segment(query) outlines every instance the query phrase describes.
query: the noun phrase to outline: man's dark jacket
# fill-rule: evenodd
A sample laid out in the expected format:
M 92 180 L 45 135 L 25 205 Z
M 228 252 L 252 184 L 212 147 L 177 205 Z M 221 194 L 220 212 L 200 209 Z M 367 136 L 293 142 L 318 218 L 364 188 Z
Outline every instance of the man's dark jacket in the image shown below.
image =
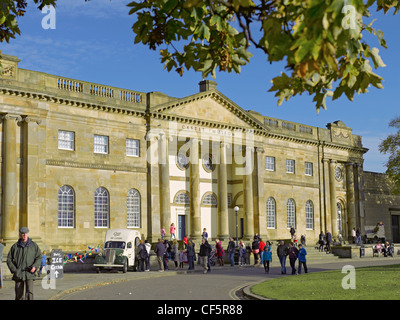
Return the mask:
M 28 238 L 27 242 L 24 243 L 21 238 L 11 247 L 7 257 L 7 264 L 10 270 L 13 275 L 12 280 L 16 281 L 35 280 L 36 274 L 29 271 L 30 267 L 34 266 L 37 271 L 40 267 L 42 257 L 40 249 L 37 244 Z

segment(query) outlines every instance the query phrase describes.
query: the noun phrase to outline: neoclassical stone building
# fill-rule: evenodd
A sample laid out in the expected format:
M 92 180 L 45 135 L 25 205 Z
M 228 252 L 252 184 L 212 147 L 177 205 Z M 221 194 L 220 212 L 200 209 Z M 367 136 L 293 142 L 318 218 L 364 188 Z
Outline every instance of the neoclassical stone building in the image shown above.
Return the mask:
M 198 93 L 182 98 L 175 98 L 159 92 L 146 93 L 106 86 L 18 68 L 19 58 L 0 53 L 3 72 L 0 81 L 1 145 L 2 150 L 1 185 L 1 235 L 7 243 L 17 240 L 19 227 L 28 225 L 31 237 L 49 249 L 79 250 L 102 243 L 106 231 L 110 228 L 136 228 L 150 241 L 156 241 L 163 226 L 168 233 L 172 222 L 177 228 L 177 238 L 188 236 L 199 240 L 204 227 L 212 239 L 234 237 L 249 239 L 256 233 L 269 240 L 288 238 L 291 224 L 296 228 L 298 236 L 305 235 L 308 241 L 316 241 L 321 230 L 330 230 L 335 238 L 340 232 L 346 240 L 354 227 L 364 228 L 366 221 L 389 220 L 400 206 L 397 197 L 383 210 L 367 210 L 364 189 L 363 154 L 368 151 L 362 145 L 361 138 L 341 121 L 333 122 L 322 128 L 276 119 L 243 109 L 217 90 L 215 81 L 201 81 Z

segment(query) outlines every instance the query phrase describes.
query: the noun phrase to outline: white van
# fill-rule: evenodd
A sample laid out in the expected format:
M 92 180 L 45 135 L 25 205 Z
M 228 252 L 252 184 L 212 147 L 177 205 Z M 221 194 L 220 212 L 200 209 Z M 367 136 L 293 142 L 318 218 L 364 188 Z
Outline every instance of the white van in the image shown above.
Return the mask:
M 140 234 L 138 231 L 129 229 L 112 229 L 107 231 L 105 240 L 104 249 L 95 259 L 94 267 L 98 273 L 103 269 L 121 268 L 125 274 L 131 266 L 136 271 L 137 267 L 136 254 L 136 250 L 139 244 Z

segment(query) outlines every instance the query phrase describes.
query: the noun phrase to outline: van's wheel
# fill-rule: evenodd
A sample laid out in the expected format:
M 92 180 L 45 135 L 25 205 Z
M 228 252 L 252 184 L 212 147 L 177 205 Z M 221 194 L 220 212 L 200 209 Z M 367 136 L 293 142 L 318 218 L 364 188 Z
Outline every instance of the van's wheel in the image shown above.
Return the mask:
M 100 273 L 101 271 L 100 267 L 97 267 L 96 269 L 96 273 Z
M 126 273 L 128 269 L 128 261 L 126 260 L 123 267 L 123 273 Z

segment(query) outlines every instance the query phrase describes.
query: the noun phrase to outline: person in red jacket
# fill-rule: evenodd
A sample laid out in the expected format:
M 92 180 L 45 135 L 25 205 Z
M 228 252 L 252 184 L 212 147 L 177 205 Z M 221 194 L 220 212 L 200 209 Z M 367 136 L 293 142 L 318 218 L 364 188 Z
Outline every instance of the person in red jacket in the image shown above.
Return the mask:
M 259 251 L 260 255 L 261 255 L 261 253 L 262 253 L 265 246 L 265 244 L 262 239 L 260 239 L 259 246 Z M 262 257 L 260 256 L 260 258 Z

